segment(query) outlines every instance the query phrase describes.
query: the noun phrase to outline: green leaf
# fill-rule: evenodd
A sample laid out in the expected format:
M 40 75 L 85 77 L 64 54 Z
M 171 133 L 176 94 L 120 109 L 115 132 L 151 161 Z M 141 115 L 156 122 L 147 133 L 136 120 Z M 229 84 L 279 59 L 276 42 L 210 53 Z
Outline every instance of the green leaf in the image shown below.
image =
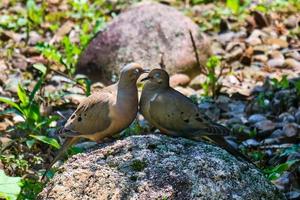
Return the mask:
M 297 162 L 299 162 L 299 159 L 295 159 L 297 160 L 291 160 L 284 163 L 278 165 L 272 168 L 264 170 L 268 175 L 269 180 L 275 180 L 280 177 L 280 176 L 283 172 L 288 170 L 291 166 Z
M 56 139 L 45 136 L 39 135 L 30 135 L 30 137 L 31 137 L 42 142 L 50 145 L 57 149 L 61 148 L 60 147 L 60 146 Z
M 232 10 L 233 12 L 234 13 L 238 13 L 240 8 L 240 0 L 227 0 L 226 2 L 226 6 Z
M 206 64 L 207 68 L 209 69 L 213 69 L 220 65 L 221 62 L 219 57 L 215 56 L 211 56 L 208 60 Z
M 29 99 L 27 95 L 25 90 L 20 83 L 18 84 L 17 93 L 19 98 L 21 102 L 21 106 L 24 107 L 22 106 L 26 107 L 29 103 Z
M 26 140 L 26 144 L 29 149 L 31 149 L 34 144 L 36 141 L 37 140 L 32 139 L 30 140 Z
M 298 95 L 300 95 L 300 80 L 299 80 L 295 82 L 295 87 Z
M 42 72 L 43 75 L 45 75 L 47 70 L 47 68 L 44 64 L 40 63 L 37 63 L 33 65 L 33 67 L 41 72 Z
M 8 200 L 15 200 L 21 191 L 21 178 L 19 177 L 12 177 L 6 176 L 6 175 L 3 170 L 0 170 L 0 198 L 4 198 Z
M 27 14 L 30 21 L 36 24 L 38 24 L 42 23 L 43 19 L 43 11 L 40 7 L 39 8 L 36 4 L 34 0 L 27 0 L 26 6 L 27 10 Z
M 30 102 L 31 104 L 36 93 L 41 87 L 44 80 L 45 74 L 43 75 L 42 76 L 35 85 L 32 92 L 31 91 L 30 96 L 29 99 Z
M 91 93 L 91 82 L 86 76 L 82 75 L 78 75 L 75 77 L 75 81 L 80 84 L 83 85 L 84 83 L 85 87 L 85 92 L 86 96 L 89 96 Z
M 0 95 L 0 102 L 6 103 L 7 104 L 18 110 L 22 113 L 23 113 L 23 111 L 20 107 L 20 106 L 10 99 L 6 97 L 1 97 Z

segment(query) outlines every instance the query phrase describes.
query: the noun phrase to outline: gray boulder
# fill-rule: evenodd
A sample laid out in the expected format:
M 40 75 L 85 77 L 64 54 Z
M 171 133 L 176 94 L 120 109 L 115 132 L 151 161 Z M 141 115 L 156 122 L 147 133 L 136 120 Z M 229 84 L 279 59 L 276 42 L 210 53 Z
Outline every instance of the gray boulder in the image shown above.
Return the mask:
M 207 37 L 200 33 L 197 25 L 190 19 L 174 8 L 162 4 L 151 2 L 143 2 L 135 5 L 126 10 L 116 17 L 101 31 L 97 35 L 90 43 L 80 57 L 77 66 L 77 72 L 85 74 L 89 76 L 92 81 L 101 81 L 105 83 L 110 83 L 113 75 L 118 75 L 121 67 L 129 62 L 138 62 L 149 68 L 153 68 L 158 67 L 161 60 L 161 54 L 162 54 L 167 71 L 172 74 L 179 72 L 187 72 L 188 74 L 199 73 L 199 69 L 196 68 L 196 61 L 191 40 L 189 34 L 190 29 L 192 32 L 199 52 L 200 60 L 203 64 L 210 53 L 210 43 Z
M 176 199 L 180 200 L 203 199 L 232 199 L 241 200 L 245 199 L 258 200 L 267 200 L 285 199 L 285 197 L 256 169 L 250 164 L 239 161 L 224 150 L 212 145 L 200 142 L 196 142 L 181 138 L 173 138 L 161 135 L 146 135 L 142 136 L 132 136 L 125 139 L 99 145 L 96 149 L 70 158 L 67 163 L 63 165 L 61 173 L 57 173 L 40 194 L 38 199 L 54 199 L 58 200 L 62 199 L 66 200 L 105 199 L 136 199 L 140 200 L 159 199 Z

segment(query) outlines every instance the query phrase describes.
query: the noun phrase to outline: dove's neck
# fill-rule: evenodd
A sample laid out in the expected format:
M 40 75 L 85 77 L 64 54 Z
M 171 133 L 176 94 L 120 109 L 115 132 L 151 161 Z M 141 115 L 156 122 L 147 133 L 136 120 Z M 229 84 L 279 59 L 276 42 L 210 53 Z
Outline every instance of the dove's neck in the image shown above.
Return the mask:
M 135 82 L 131 83 L 127 82 L 123 83 L 122 82 L 118 82 L 117 87 L 118 87 L 117 92 L 117 97 L 116 102 L 117 108 L 119 111 L 119 113 L 126 113 L 126 115 L 122 117 L 123 123 L 124 123 L 129 126 L 135 118 L 138 110 L 138 94 L 137 87 Z
M 138 100 L 138 92 L 137 88 L 136 83 L 135 81 L 124 81 L 120 80 L 117 85 L 118 89 L 117 90 L 117 101 L 120 99 L 121 102 L 118 103 L 123 103 L 123 102 L 128 105 L 128 104 L 132 104 L 136 105 L 136 103 Z

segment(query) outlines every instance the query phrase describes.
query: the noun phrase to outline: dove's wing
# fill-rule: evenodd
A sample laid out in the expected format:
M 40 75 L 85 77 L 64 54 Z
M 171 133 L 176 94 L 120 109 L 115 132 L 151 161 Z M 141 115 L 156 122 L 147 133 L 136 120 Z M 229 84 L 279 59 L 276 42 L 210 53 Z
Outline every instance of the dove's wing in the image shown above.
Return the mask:
M 182 134 L 183 136 L 187 136 L 191 134 L 204 135 L 228 135 L 228 130 L 221 125 L 212 122 L 206 115 L 202 114 L 196 105 L 187 97 L 173 89 L 169 88 L 170 89 L 158 93 L 150 100 L 149 113 L 151 120 L 149 120 L 155 123 L 153 125 L 162 130 L 167 130 L 170 134 L 174 133 L 174 135 Z
M 116 100 L 116 96 L 107 90 L 107 92 L 101 91 L 101 93 L 95 93 L 83 100 L 75 111 L 68 120 L 64 127 L 65 130 L 71 130 L 71 132 L 66 135 L 70 137 L 86 135 L 91 135 L 95 133 L 100 132 L 108 128 L 111 124 L 111 120 L 109 115 L 110 111 L 110 105 L 114 104 Z

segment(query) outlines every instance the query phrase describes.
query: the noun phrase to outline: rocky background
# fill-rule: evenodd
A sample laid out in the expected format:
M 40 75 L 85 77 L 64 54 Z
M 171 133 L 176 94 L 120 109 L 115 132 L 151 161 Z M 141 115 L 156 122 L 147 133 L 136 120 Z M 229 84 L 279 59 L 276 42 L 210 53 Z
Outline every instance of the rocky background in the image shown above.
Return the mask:
M 16 199 L 34 199 L 45 185 L 38 180 L 62 142 L 57 132 L 84 96 L 118 79 L 118 71 L 126 62 L 137 61 L 150 68 L 163 67 L 171 74 L 171 85 L 191 98 L 210 118 L 224 124 L 232 130 L 231 143 L 251 158 L 259 167 L 262 173 L 289 199 L 298 199 L 300 195 L 299 177 L 300 89 L 300 25 L 299 4 L 298 0 L 254 1 L 195 1 L 180 1 L 170 0 L 157 3 L 136 4 L 136 1 L 59 1 L 55 0 L 39 1 L 28 0 L 27 2 L 2 0 L 0 4 L 0 130 L 0 197 Z M 129 128 L 117 137 L 122 138 L 132 135 L 141 135 L 155 132 L 140 115 L 137 121 Z M 84 142 L 69 150 L 69 155 L 81 152 L 91 144 Z M 61 179 L 58 173 L 54 181 Z M 269 192 L 274 191 L 270 185 Z

